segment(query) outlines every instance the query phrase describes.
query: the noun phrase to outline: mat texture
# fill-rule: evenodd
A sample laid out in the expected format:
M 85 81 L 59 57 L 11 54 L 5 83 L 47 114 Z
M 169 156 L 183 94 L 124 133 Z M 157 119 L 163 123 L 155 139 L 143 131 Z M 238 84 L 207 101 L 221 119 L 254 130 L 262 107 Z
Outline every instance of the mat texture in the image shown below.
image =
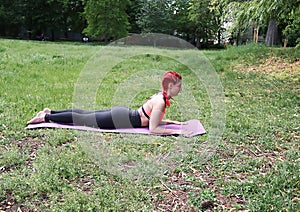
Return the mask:
M 50 123 L 29 124 L 26 128 L 27 129 L 49 128 L 59 128 L 72 129 L 81 130 L 94 131 L 103 132 L 118 133 L 122 133 L 143 134 L 150 134 L 155 135 L 152 133 L 150 133 L 148 127 L 142 128 L 136 128 L 116 129 L 102 129 L 83 126 L 76 126 L 69 124 L 64 124 L 54 123 L 48 122 Z M 172 124 L 166 125 L 162 125 L 162 127 L 169 129 L 181 129 L 189 131 L 191 131 L 190 137 L 198 135 L 201 135 L 206 133 L 206 131 L 203 126 L 199 120 L 190 120 L 184 125 L 176 125 Z M 168 135 L 166 134 L 159 134 L 162 135 Z

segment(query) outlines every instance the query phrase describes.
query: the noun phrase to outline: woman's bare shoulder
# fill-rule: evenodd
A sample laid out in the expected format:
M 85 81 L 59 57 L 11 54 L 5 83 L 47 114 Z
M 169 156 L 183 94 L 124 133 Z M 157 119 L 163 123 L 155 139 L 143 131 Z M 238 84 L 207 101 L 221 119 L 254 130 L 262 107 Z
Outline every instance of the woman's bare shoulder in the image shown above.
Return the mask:
M 149 104 L 153 107 L 164 107 L 165 103 L 163 97 L 163 96 L 158 94 L 158 95 L 153 96 L 149 102 Z

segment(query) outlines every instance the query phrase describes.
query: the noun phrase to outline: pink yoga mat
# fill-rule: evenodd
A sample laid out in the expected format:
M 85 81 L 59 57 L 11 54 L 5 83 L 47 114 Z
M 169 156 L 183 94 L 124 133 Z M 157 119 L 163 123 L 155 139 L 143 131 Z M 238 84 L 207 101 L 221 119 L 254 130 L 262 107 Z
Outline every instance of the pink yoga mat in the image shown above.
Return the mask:
M 71 129 L 82 130 L 93 131 L 102 132 L 119 133 L 123 133 L 142 134 L 153 134 L 151 133 L 150 133 L 148 127 L 142 128 L 136 128 L 116 129 L 102 129 L 83 126 L 75 126 L 71 124 L 65 124 L 53 123 L 49 122 L 50 123 L 29 124 L 26 128 L 27 129 L 50 128 L 60 128 Z M 199 120 L 190 120 L 184 125 L 176 125 L 172 124 L 168 125 L 162 125 L 162 127 L 169 129 L 181 129 L 185 130 L 193 132 L 190 136 L 190 137 L 198 135 L 201 135 L 206 133 L 206 131 L 203 126 Z M 162 135 L 168 135 L 166 134 L 159 134 Z

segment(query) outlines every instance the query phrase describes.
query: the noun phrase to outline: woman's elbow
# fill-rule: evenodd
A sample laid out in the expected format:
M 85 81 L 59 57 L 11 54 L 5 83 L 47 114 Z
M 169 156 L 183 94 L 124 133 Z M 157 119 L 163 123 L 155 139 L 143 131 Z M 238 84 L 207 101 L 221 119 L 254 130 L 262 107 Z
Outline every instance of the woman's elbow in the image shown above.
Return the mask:
M 156 128 L 152 127 L 149 127 L 149 132 L 151 133 L 155 133 L 153 134 L 157 133 Z
M 155 127 L 150 125 L 149 128 L 149 132 L 154 134 L 158 134 L 159 132 L 159 127 Z

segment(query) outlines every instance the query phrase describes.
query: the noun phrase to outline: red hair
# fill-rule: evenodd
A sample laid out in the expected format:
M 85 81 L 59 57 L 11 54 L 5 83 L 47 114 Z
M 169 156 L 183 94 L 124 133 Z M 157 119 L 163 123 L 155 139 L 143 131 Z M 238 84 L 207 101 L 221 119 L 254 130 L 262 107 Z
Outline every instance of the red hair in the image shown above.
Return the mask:
M 163 91 L 166 91 L 168 87 L 168 84 L 171 83 L 176 84 L 180 79 L 181 81 L 182 77 L 179 73 L 172 71 L 170 71 L 165 73 L 162 79 L 162 87 Z

